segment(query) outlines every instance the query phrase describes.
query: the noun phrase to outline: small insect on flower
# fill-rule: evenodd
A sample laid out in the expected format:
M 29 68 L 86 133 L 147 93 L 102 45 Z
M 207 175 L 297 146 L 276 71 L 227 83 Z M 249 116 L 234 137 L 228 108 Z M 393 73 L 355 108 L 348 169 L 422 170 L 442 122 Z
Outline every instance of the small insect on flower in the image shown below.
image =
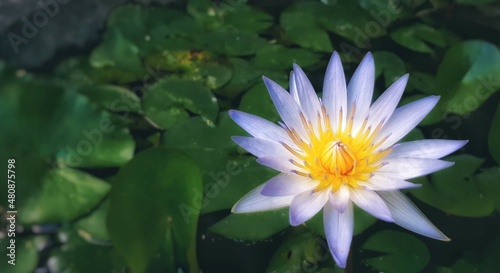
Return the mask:
M 235 136 L 232 140 L 257 157 L 260 164 L 282 172 L 250 192 L 234 205 L 232 212 L 245 213 L 277 209 L 289 206 L 289 221 L 292 226 L 301 225 L 323 209 L 325 234 L 332 255 L 338 266 L 345 267 L 351 243 L 353 230 L 353 203 L 370 214 L 384 221 L 393 222 L 405 228 L 425 236 L 445 241 L 449 239 L 430 222 L 400 190 L 421 186 L 405 180 L 436 172 L 454 164 L 440 159 L 465 145 L 467 141 L 457 140 L 422 140 L 395 144 L 408 133 L 431 111 L 438 101 L 439 96 L 430 96 L 396 108 L 400 100 L 408 80 L 408 73 L 398 79 L 371 105 L 375 76 L 374 62 L 370 52 L 365 56 L 347 86 L 339 55 L 334 52 L 329 63 L 324 80 L 322 100 L 318 98 L 308 78 L 299 66 L 294 65 L 290 80 L 290 93 L 271 80 L 263 77 L 273 102 L 283 122 L 278 125 L 254 115 L 233 110 L 229 114 L 234 121 L 253 137 Z

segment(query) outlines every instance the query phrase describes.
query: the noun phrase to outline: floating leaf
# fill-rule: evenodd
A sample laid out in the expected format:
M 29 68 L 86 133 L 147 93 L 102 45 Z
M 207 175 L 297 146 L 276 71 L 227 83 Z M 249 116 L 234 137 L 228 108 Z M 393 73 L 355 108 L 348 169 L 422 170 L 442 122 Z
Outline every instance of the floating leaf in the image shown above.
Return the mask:
M 324 273 L 328 272 L 339 273 L 343 273 L 344 269 L 335 266 L 327 245 L 323 238 L 310 232 L 306 232 L 299 234 L 295 234 L 295 236 L 290 236 L 278 250 L 277 250 L 272 258 L 266 271 L 268 273 L 291 272 L 311 272 Z
M 105 182 L 80 170 L 68 167 L 109 167 L 122 165 L 132 157 L 135 145 L 127 130 L 113 124 L 111 116 L 76 92 L 66 91 L 57 86 L 38 80 L 33 80 L 29 85 L 12 82 L 0 87 L 7 90 L 0 93 L 0 116 L 5 119 L 0 125 L 2 133 L 0 145 L 3 152 L 0 156 L 6 163 L 8 158 L 16 159 L 17 209 L 25 212 L 19 215 L 19 223 L 30 224 L 37 223 L 71 221 L 92 209 L 105 196 L 110 186 Z
M 500 78 L 500 53 L 497 47 L 489 42 L 478 40 L 472 40 L 459 43 L 454 45 L 447 51 L 441 64 L 439 65 L 436 78 L 436 94 L 442 95 L 441 101 L 437 107 L 443 107 L 448 112 L 465 115 L 475 110 L 500 87 L 500 82 L 496 79 Z
M 373 56 L 375 64 L 375 76 L 378 77 L 383 74 L 385 82 L 386 87 L 390 86 L 393 83 L 402 76 L 404 75 L 406 70 L 404 62 L 396 55 L 390 52 L 384 51 L 373 52 Z
M 239 110 L 256 115 L 271 121 L 276 122 L 281 120 L 267 90 L 266 86 L 262 83 L 258 83 L 248 91 L 244 95 L 240 103 Z
M 214 90 L 215 93 L 225 96 L 231 99 L 235 97 L 239 94 L 244 91 L 251 86 L 257 81 L 260 80 L 261 73 L 254 67 L 248 62 L 242 59 L 238 58 L 232 58 L 228 60 L 233 67 L 232 77 L 229 82 L 229 83 L 222 88 L 218 90 Z
M 242 3 L 239 6 L 235 7 L 231 10 L 228 9 L 228 12 L 224 15 L 223 20 L 224 24 L 229 24 L 239 29 L 246 30 L 254 32 L 260 32 L 268 28 L 273 24 L 274 18 L 270 15 L 262 11 L 256 9 Z M 247 19 L 251 17 L 251 20 Z
M 110 85 L 99 85 L 97 86 L 83 86 L 78 88 L 78 92 L 86 96 L 93 102 L 99 105 L 105 109 L 110 111 L 117 112 L 136 113 L 142 110 L 140 99 L 134 93 L 127 89 L 118 86 Z
M 45 236 L 13 237 L 9 235 L 2 238 L 2 247 L 0 250 L 0 255 L 4 256 L 2 263 L 0 263 L 0 270 L 4 273 L 19 273 L 34 272 L 39 262 L 39 251 L 47 246 L 48 242 L 48 238 Z M 11 239 L 14 239 L 15 243 L 11 243 Z
M 422 184 L 422 187 L 412 190 L 411 193 L 420 200 L 447 213 L 460 216 L 471 217 L 481 217 L 490 215 L 494 210 L 494 201 L 486 197 L 484 193 L 480 191 L 480 185 L 478 180 L 473 178 L 473 175 L 483 162 L 483 160 L 473 156 L 464 154 L 465 155 L 449 156 L 445 159 L 456 163 L 453 167 L 438 172 L 431 175 L 432 184 L 429 183 L 426 178 L 418 178 L 413 181 Z
M 406 233 L 388 230 L 384 230 L 374 234 L 363 244 L 362 249 L 366 250 L 375 251 L 383 253 L 380 257 L 365 259 L 366 263 L 380 271 L 387 272 L 412 273 L 418 273 L 426 266 L 430 259 L 430 255 L 427 246 L 421 241 L 415 237 Z
M 175 256 L 173 260 L 164 260 L 165 265 L 174 261 L 179 266 L 189 267 L 189 272 L 198 272 L 196 258 L 196 238 L 197 221 L 202 202 L 194 197 L 194 193 L 202 190 L 201 178 L 198 166 L 187 156 L 173 149 L 161 148 L 154 148 L 139 153 L 119 171 L 114 180 L 114 184 L 110 196 L 110 204 L 107 222 L 109 233 L 118 251 L 125 259 L 133 272 L 140 273 L 145 272 L 152 259 L 162 246 L 168 249 L 175 249 L 174 253 L 168 253 L 169 256 Z M 131 214 L 135 217 L 134 221 L 130 221 Z M 166 238 L 170 231 L 172 239 Z M 173 244 L 173 246 L 167 246 L 163 244 Z
M 410 49 L 418 52 L 427 53 L 432 53 L 435 51 L 427 44 L 431 44 L 438 47 L 442 48 L 446 46 L 446 41 L 443 32 L 425 24 L 418 23 L 409 26 L 405 26 L 398 29 L 391 33 L 391 37 L 394 41 L 403 46 Z
M 249 240 L 263 240 L 281 231 L 289 226 L 289 220 L 288 209 L 280 209 L 271 211 L 251 213 L 237 214 L 233 213 L 218 222 L 210 227 L 210 231 L 232 239 Z
M 229 28 L 223 28 L 225 29 L 220 29 L 200 35 L 197 40 L 202 47 L 217 54 L 228 56 L 242 56 L 254 54 L 267 43 L 265 40 L 261 38 L 256 34 L 248 31 Z
M 321 56 L 317 54 L 310 51 L 304 49 L 290 48 L 286 48 L 282 46 L 278 45 L 268 45 L 257 52 L 256 56 L 252 59 L 252 63 L 255 67 L 264 69 L 277 70 L 291 70 L 293 63 L 299 64 L 303 68 L 311 66 L 317 63 L 321 60 Z
M 198 114 L 211 121 L 215 120 L 218 110 L 218 105 L 217 100 L 210 90 L 198 82 L 179 79 L 163 79 L 151 86 L 147 93 L 143 99 L 143 105 L 146 116 L 163 128 L 169 128 L 175 124 L 189 117 L 188 111 Z

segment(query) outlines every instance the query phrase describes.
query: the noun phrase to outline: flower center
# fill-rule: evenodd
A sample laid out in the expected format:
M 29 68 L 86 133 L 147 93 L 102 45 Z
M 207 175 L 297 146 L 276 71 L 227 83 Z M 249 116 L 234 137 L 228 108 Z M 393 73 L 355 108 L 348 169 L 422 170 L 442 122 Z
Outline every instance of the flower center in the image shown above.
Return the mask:
M 391 149 L 380 150 L 376 148 L 386 139 L 374 144 L 374 138 L 382 126 L 382 122 L 374 129 L 367 125 L 368 117 L 354 134 L 353 129 L 353 110 L 344 125 L 341 111 L 338 119 L 332 124 L 324 106 L 322 109 L 322 115 L 318 115 L 315 125 L 306 119 L 301 112 L 300 116 L 308 138 L 302 138 L 295 129 L 286 127 L 287 132 L 297 148 L 293 148 L 289 145 L 283 143 L 281 144 L 299 159 L 289 161 L 298 168 L 292 172 L 320 181 L 316 190 L 330 189 L 335 192 L 342 185 L 348 185 L 352 187 L 359 187 L 358 182 L 367 180 L 375 170 L 382 166 L 381 159 L 390 153 Z

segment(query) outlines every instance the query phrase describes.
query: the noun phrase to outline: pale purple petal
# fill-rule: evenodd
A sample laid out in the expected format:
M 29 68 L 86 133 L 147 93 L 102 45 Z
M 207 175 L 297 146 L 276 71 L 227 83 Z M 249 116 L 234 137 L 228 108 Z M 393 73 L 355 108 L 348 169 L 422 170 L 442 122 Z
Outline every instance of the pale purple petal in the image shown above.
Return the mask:
M 304 72 L 298 65 L 294 64 L 293 66 L 296 85 L 299 98 L 301 102 L 301 107 L 307 119 L 313 123 L 313 125 L 316 125 L 316 120 L 318 115 L 321 111 L 321 107 L 316 93 L 312 85 Z
M 284 173 L 292 173 L 295 171 L 303 171 L 305 170 L 291 163 L 292 159 L 288 158 L 280 157 L 261 157 L 256 159 L 257 162 L 263 165 Z
M 296 82 L 294 72 L 293 74 L 293 70 L 290 74 L 289 83 L 290 93 L 293 98 L 300 107 L 300 104 L 301 106 L 300 101 L 298 94 Z
M 395 223 L 405 228 L 421 235 L 440 240 L 449 241 L 450 239 L 443 234 L 438 228 L 434 226 L 414 204 L 402 193 L 398 191 L 389 191 L 385 192 L 379 192 L 379 194 L 387 204 Z
M 273 141 L 262 139 L 250 137 L 237 136 L 233 136 L 232 139 L 235 142 L 240 146 L 249 152 L 258 157 L 262 157 L 271 156 L 280 157 L 295 158 L 295 156 L 291 153 L 282 145 Z
M 358 184 L 363 187 L 369 190 L 382 191 L 391 191 L 403 189 L 416 188 L 421 186 L 421 184 L 415 184 L 407 181 L 386 176 L 379 174 L 374 174 L 366 181 L 359 181 Z
M 275 197 L 265 196 L 260 193 L 265 185 L 263 184 L 249 192 L 236 203 L 233 207 L 231 211 L 234 213 L 246 213 L 264 211 L 273 210 L 289 206 L 294 196 L 283 196 Z
M 393 222 L 391 214 L 387 206 L 380 196 L 376 192 L 368 190 L 360 189 L 352 189 L 350 192 L 350 198 L 357 206 L 379 219 L 389 222 Z
M 387 139 L 378 148 L 383 149 L 388 148 L 398 141 L 419 124 L 426 115 L 432 110 L 439 100 L 439 96 L 431 96 L 412 102 L 396 109 L 391 117 L 383 127 L 375 139 L 375 143 L 387 137 Z
M 349 252 L 352 239 L 354 223 L 353 214 L 353 207 L 351 202 L 349 202 L 344 212 L 345 213 L 339 213 L 329 201 L 325 206 L 323 213 L 324 217 L 324 228 L 327 241 L 330 251 L 336 263 L 340 267 L 345 268 Z
M 343 213 L 347 206 L 350 201 L 350 192 L 349 187 L 345 185 L 341 185 L 337 191 L 333 192 L 330 196 L 330 201 L 334 206 L 340 213 Z
M 320 211 L 328 200 L 329 191 L 323 190 L 321 191 L 310 191 L 304 192 L 295 196 L 292 201 L 290 205 L 290 225 L 295 226 L 300 225 L 311 218 Z
M 269 121 L 257 116 L 243 112 L 235 110 L 229 110 L 229 115 L 237 124 L 254 137 L 277 142 L 285 141 L 287 143 L 291 142 L 289 137 L 284 128 L 281 127 Z
M 426 140 L 420 140 L 408 142 L 397 144 L 393 147 L 393 151 L 391 153 L 388 157 L 391 158 L 403 157 L 410 158 L 419 158 L 438 159 L 450 154 L 463 147 L 468 141 L 466 140 L 456 140 L 434 139 L 428 139 Z
M 280 116 L 285 124 L 289 127 L 295 129 L 302 138 L 307 139 L 307 134 L 300 118 L 300 112 L 301 112 L 299 107 L 290 94 L 277 83 L 265 77 L 263 77 L 264 82 L 268 90 L 272 100 Z
M 353 104 L 355 107 L 355 113 L 354 120 L 362 120 L 367 113 L 371 104 L 374 86 L 375 76 L 375 70 L 374 61 L 371 53 L 367 53 L 358 67 L 354 73 L 348 85 L 347 90 L 347 106 L 351 112 Z
M 400 100 L 406 86 L 408 79 L 408 75 L 407 73 L 395 82 L 376 100 L 370 108 L 368 113 L 369 117 L 368 122 L 374 129 L 381 121 L 386 121 L 390 118 L 397 106 Z
M 274 177 L 267 181 L 261 193 L 262 195 L 271 196 L 281 196 L 296 195 L 313 189 L 317 186 L 319 182 L 310 178 L 304 177 L 299 175 L 291 174 L 281 174 Z
M 323 103 L 326 109 L 328 114 L 330 115 L 330 120 L 335 123 L 331 127 L 336 130 L 336 123 L 340 121 L 340 114 L 341 108 L 343 112 L 342 119 L 342 124 L 345 124 L 347 113 L 347 97 L 346 84 L 344 72 L 341 62 L 340 58 L 337 52 L 334 52 L 329 62 L 325 76 L 323 88 Z
M 446 161 L 433 159 L 405 158 L 392 158 L 384 160 L 384 165 L 373 174 L 377 174 L 403 180 L 423 176 L 443 169 L 451 166 L 455 163 Z

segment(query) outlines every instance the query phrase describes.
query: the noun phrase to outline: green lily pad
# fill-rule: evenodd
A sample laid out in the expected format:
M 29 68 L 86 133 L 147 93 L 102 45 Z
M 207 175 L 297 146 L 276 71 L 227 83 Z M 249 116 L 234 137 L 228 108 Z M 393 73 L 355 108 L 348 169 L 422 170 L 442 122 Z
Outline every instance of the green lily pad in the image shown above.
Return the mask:
M 125 271 L 125 265 L 122 259 L 113 247 L 109 246 L 100 246 L 88 243 L 77 235 L 75 231 L 66 229 L 59 232 L 59 236 L 62 240 L 63 245 L 56 248 L 51 251 L 47 264 L 51 272 L 83 273 L 88 272 L 104 273 L 123 272 Z
M 122 165 L 132 157 L 135 145 L 127 130 L 112 123 L 111 115 L 105 112 L 77 92 L 64 90 L 57 86 L 38 80 L 32 80 L 30 84 L 10 82 L 3 85 L 0 95 L 0 114 L 5 120 L 0 125 L 2 133 L 0 145 L 3 152 L 0 156 L 6 163 L 8 158 L 15 158 L 17 190 L 16 208 L 21 211 L 19 222 L 25 224 L 70 221 L 87 212 L 99 203 L 111 187 L 105 182 L 82 171 L 69 167 L 110 167 Z
M 224 14 L 223 19 L 224 24 L 228 24 L 233 26 L 238 29 L 248 30 L 249 31 L 258 33 L 272 26 L 274 20 L 273 16 L 269 15 L 269 14 L 247 5 L 241 4 L 236 8 L 234 8 Z M 221 4 L 230 5 L 227 3 L 221 2 Z M 251 17 L 251 20 L 247 19 Z
M 430 26 L 423 24 L 418 23 L 413 25 L 401 27 L 391 33 L 391 37 L 394 41 L 403 46 L 417 52 L 426 53 L 432 53 L 435 51 L 428 45 L 430 44 L 434 46 L 442 48 L 446 46 L 446 41 L 445 37 L 441 31 L 434 28 Z
M 488 145 L 491 156 L 495 159 L 498 164 L 500 164 L 500 147 L 499 143 L 500 139 L 500 104 L 499 104 L 493 117 L 488 137 Z
M 243 240 L 254 241 L 266 239 L 283 230 L 289 226 L 289 220 L 288 209 L 281 209 L 277 210 L 253 213 L 237 214 L 233 213 L 213 225 L 209 229 L 209 231 L 222 235 L 229 238 Z
M 380 271 L 387 272 L 410 273 L 419 273 L 427 265 L 430 259 L 430 255 L 427 246 L 420 240 L 413 236 L 406 233 L 396 231 L 386 230 L 374 234 L 363 244 L 362 249 L 366 250 L 375 251 L 383 253 L 380 257 L 365 259 L 366 263 Z
M 225 86 L 220 89 L 214 91 L 214 93 L 225 96 L 232 99 L 253 85 L 259 80 L 260 80 L 261 72 L 245 60 L 238 58 L 230 58 L 229 61 L 233 68 L 232 78 L 230 80 Z
M 404 62 L 396 55 L 390 52 L 384 51 L 373 52 L 373 56 L 375 64 L 375 75 L 377 79 L 380 75 L 384 75 L 385 86 L 388 87 L 398 79 L 405 74 L 406 70 Z
M 122 255 L 134 273 L 144 273 L 161 247 L 175 251 L 167 254 L 176 258 L 163 260 L 165 267 L 177 267 L 168 263 L 175 262 L 177 266 L 189 268 L 189 272 L 199 272 L 196 260 L 196 234 L 198 217 L 201 206 L 201 200 L 196 199 L 194 193 L 202 191 L 201 177 L 198 166 L 188 157 L 175 149 L 161 148 L 154 148 L 139 153 L 127 164 L 121 169 L 115 177 L 113 187 L 110 194 L 110 204 L 107 222 L 109 233 L 118 252 Z M 183 206 L 189 208 L 188 212 L 183 211 Z M 130 215 L 135 216 L 132 222 Z
M 317 64 L 321 60 L 321 56 L 317 54 L 310 51 L 304 49 L 290 48 L 286 48 L 280 45 L 268 45 L 257 52 L 256 56 L 252 59 L 252 63 L 255 67 L 264 69 L 275 70 L 291 70 L 293 62 L 297 64 L 304 68 Z
M 99 105 L 103 108 L 110 111 L 115 112 L 137 113 L 141 111 L 142 109 L 141 103 L 139 97 L 129 90 L 118 86 L 110 85 L 99 85 L 95 86 L 82 86 L 78 88 L 78 92 L 86 96 L 93 102 Z
M 266 271 L 268 273 L 292 272 L 296 273 L 309 272 L 325 273 L 329 272 L 338 273 L 346 272 L 341 268 L 336 266 L 332 258 L 327 245 L 324 239 L 310 232 L 303 232 L 289 237 L 279 248 L 275 253 L 270 262 Z
M 257 84 L 246 92 L 242 98 L 239 106 L 239 110 L 259 116 L 273 122 L 277 122 L 281 120 L 281 119 L 272 101 L 265 85 L 262 82 Z
M 255 54 L 258 50 L 268 43 L 256 34 L 248 31 L 231 28 L 224 28 L 203 34 L 196 38 L 201 47 L 209 51 L 220 55 L 229 56 L 242 56 Z
M 425 178 L 420 178 L 414 179 L 414 182 L 422 184 L 422 187 L 409 191 L 418 199 L 447 213 L 460 216 L 469 217 L 481 217 L 490 215 L 494 210 L 495 206 L 493 200 L 487 197 L 485 193 L 480 190 L 481 182 L 476 178 L 473 175 L 485 160 L 466 154 L 447 157 L 446 160 L 455 162 L 455 165 L 447 169 L 438 172 L 431 175 L 432 184 Z
M 109 204 L 109 199 L 106 199 L 91 214 L 85 217 L 78 220 L 74 225 L 76 229 L 78 234 L 85 240 L 90 243 L 102 245 L 107 245 L 111 244 L 109 235 L 106 224 L 106 218 L 108 214 Z
M 143 99 L 143 106 L 146 116 L 163 128 L 169 128 L 179 122 L 189 117 L 188 111 L 200 115 L 206 119 L 213 122 L 216 118 L 218 111 L 218 105 L 217 100 L 210 90 L 198 82 L 179 79 L 163 79 L 151 86 L 147 93 Z
M 442 96 L 441 100 L 438 106 L 443 107 L 448 112 L 465 115 L 475 110 L 495 92 L 497 91 L 500 85 L 497 79 L 500 78 L 500 53 L 497 47 L 489 42 L 478 40 L 471 40 L 462 42 L 454 45 L 447 51 L 441 64 L 439 65 L 436 78 L 436 88 L 435 93 Z

